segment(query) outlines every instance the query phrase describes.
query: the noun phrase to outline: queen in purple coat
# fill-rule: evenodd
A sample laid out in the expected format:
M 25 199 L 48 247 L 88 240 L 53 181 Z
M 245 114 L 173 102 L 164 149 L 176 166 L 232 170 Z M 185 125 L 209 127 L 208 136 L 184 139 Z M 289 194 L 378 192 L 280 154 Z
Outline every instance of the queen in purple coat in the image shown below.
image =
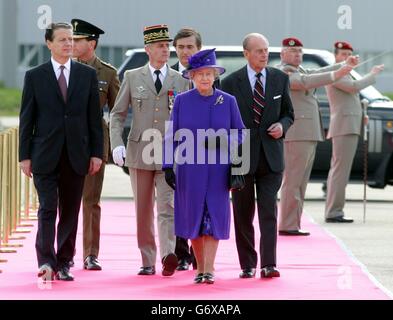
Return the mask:
M 164 161 L 163 168 L 167 182 L 175 191 L 175 231 L 176 235 L 186 239 L 190 239 L 197 262 L 197 273 L 194 283 L 214 283 L 214 262 L 219 240 L 229 238 L 230 228 L 230 214 L 229 181 L 231 149 L 242 141 L 244 125 L 235 98 L 227 93 L 213 88 L 213 81 L 226 70 L 216 65 L 215 49 L 199 51 L 189 59 L 189 67 L 183 72 L 183 76 L 193 81 L 195 88 L 189 91 L 176 96 L 171 116 L 170 126 L 166 133 L 164 143 Z

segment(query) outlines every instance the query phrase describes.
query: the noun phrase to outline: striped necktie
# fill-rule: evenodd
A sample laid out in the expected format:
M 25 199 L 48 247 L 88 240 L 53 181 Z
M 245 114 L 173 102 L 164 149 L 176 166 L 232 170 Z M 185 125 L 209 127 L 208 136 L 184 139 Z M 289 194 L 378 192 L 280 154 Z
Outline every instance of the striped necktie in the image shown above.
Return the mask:
M 254 122 L 259 125 L 260 124 L 264 108 L 265 108 L 266 104 L 265 100 L 265 96 L 262 83 L 260 79 L 260 78 L 262 74 L 258 73 L 255 75 L 257 79 L 256 80 L 253 93 L 253 102 L 252 106 L 254 114 Z

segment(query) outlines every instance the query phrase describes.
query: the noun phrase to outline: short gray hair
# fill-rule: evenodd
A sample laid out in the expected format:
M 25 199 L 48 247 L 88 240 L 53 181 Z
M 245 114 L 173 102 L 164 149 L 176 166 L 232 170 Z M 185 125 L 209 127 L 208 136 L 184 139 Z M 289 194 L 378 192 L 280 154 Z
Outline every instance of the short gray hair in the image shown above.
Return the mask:
M 268 46 L 269 45 L 269 41 L 268 40 L 263 34 L 257 33 L 250 33 L 246 35 L 243 40 L 243 48 L 244 50 L 248 50 L 248 46 L 250 39 L 255 38 L 260 38 L 267 42 Z

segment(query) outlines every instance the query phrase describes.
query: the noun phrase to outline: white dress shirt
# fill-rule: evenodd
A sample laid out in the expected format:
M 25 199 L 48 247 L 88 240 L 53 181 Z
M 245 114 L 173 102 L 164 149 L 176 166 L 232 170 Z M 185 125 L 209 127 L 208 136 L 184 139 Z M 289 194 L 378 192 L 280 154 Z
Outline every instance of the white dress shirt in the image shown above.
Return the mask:
M 71 65 L 71 59 L 68 60 L 65 64 L 61 64 L 59 63 L 51 57 L 51 60 L 54 71 L 57 79 L 60 77 L 61 71 L 61 66 L 64 65 L 65 67 L 63 72 L 66 79 L 67 87 L 69 86 L 69 82 Z
M 167 66 L 166 64 L 160 69 L 160 75 L 159 75 L 161 83 L 163 84 L 167 73 Z M 154 73 L 156 69 L 149 64 L 149 68 L 153 79 L 153 82 L 155 82 L 157 77 L 155 73 Z
M 256 76 L 257 72 L 252 69 L 248 63 L 247 66 L 247 70 L 248 76 L 252 91 L 253 92 L 255 85 L 257 77 Z M 261 72 L 262 75 L 260 79 L 263 87 L 264 92 L 267 92 L 265 91 L 266 85 L 266 68 L 264 68 Z
M 179 62 L 179 70 L 178 70 L 181 74 L 186 68 L 186 67 L 182 65 L 180 61 Z

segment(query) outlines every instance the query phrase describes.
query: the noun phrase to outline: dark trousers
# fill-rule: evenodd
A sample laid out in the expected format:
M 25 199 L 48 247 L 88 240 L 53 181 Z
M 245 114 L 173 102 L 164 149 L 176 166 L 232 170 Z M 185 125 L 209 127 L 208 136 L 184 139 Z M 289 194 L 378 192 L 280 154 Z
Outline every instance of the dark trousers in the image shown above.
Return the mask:
M 240 265 L 242 269 L 247 268 L 256 268 L 258 259 L 257 253 L 255 249 L 255 239 L 253 223 L 255 214 L 255 188 L 256 186 L 257 204 L 260 233 L 260 264 L 261 268 L 268 265 L 276 266 L 277 223 L 277 193 L 280 188 L 282 180 L 282 173 L 275 173 L 271 171 L 267 162 L 262 147 L 261 149 L 259 162 L 256 172 L 245 176 L 246 185 L 242 190 L 232 192 L 236 243 Z
M 181 260 L 186 260 L 189 264 L 193 263 L 193 266 L 196 266 L 196 262 L 192 247 L 188 245 L 188 239 L 185 239 L 177 236 L 176 238 L 176 242 L 175 253 L 178 259 Z
M 77 174 L 72 168 L 68 158 L 65 146 L 60 159 L 55 171 L 48 174 L 34 174 L 33 179 L 39 197 L 38 222 L 38 227 L 36 239 L 36 250 L 39 267 L 46 263 L 50 264 L 53 269 L 56 270 L 64 266 L 68 265 L 68 261 L 72 260 L 75 248 L 78 218 L 81 202 L 84 181 L 84 177 Z M 56 226 L 57 210 L 59 210 L 59 219 L 56 233 Z M 57 252 L 55 251 L 54 244 L 57 232 Z

